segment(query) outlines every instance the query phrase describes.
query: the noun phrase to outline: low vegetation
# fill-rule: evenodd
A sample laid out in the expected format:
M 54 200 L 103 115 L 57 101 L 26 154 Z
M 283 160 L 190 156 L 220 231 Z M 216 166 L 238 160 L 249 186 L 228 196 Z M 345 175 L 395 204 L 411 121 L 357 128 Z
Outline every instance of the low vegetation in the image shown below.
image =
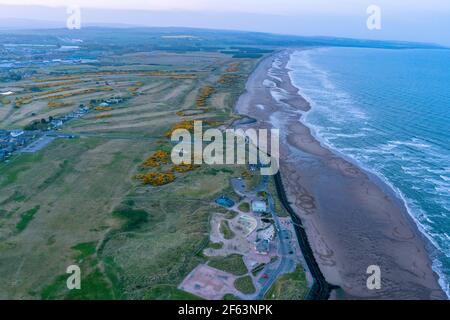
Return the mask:
M 268 187 L 268 189 L 273 199 L 274 207 L 276 214 L 280 217 L 289 217 L 289 213 L 287 212 L 285 208 L 282 204 L 279 198 L 278 198 L 276 189 L 275 184 L 273 179 L 270 179 Z
M 260 174 L 259 176 L 259 171 L 257 172 L 253 172 L 246 170 L 242 173 L 242 178 L 245 180 L 246 184 L 246 190 L 248 191 L 252 191 L 259 185 L 261 178 Z
M 172 183 L 176 179 L 175 175 L 171 172 L 164 172 L 160 173 L 154 172 L 148 172 L 150 173 L 140 174 L 135 177 L 140 180 L 145 184 L 148 185 L 157 186 L 161 186 Z
M 166 137 L 170 138 L 172 136 L 173 132 L 177 130 L 182 129 L 189 130 L 187 131 L 193 132 L 194 128 L 194 121 L 190 120 L 185 120 L 174 125 L 170 130 L 166 132 Z
M 251 294 L 255 293 L 256 290 L 253 284 L 252 278 L 249 276 L 244 276 L 246 277 L 241 277 L 236 279 L 234 283 L 235 288 L 239 291 L 244 294 Z
M 224 239 L 228 240 L 233 239 L 235 235 L 231 228 L 230 228 L 228 220 L 222 220 L 220 223 L 219 229 L 222 234 L 224 238 Z
M 168 152 L 161 150 L 159 150 L 155 152 L 141 164 L 142 169 L 143 168 L 154 167 L 159 167 L 163 164 L 168 164 L 170 160 L 170 156 Z
M 37 206 L 24 212 L 21 216 L 19 221 L 16 226 L 16 229 L 20 232 L 26 229 L 28 225 L 33 219 L 34 216 L 38 211 L 40 207 L 38 204 Z
M 78 262 L 83 260 L 94 254 L 96 251 L 96 242 L 87 242 L 85 243 L 81 243 L 76 245 L 72 247 L 72 249 L 79 252 L 79 253 L 76 258 L 76 259 Z
M 143 299 L 150 300 L 202 300 L 201 298 L 190 293 L 181 290 L 173 286 L 167 285 L 160 285 L 149 288 L 146 292 Z
M 208 264 L 209 266 L 223 271 L 228 272 L 237 276 L 241 276 L 247 274 L 248 270 L 243 260 L 242 255 L 234 254 L 226 257 L 210 257 Z
M 250 212 L 250 204 L 248 202 L 244 202 L 240 204 L 238 208 L 239 208 L 239 210 L 246 213 Z
M 209 97 L 214 93 L 215 89 L 211 86 L 206 86 L 202 88 L 201 87 L 200 92 L 196 100 L 196 102 L 197 106 L 201 108 L 206 107 L 206 102 Z
M 275 282 L 272 286 L 267 293 L 265 298 L 269 300 L 302 300 L 307 295 L 308 289 L 305 274 L 301 266 L 297 266 L 295 271 L 292 273 L 281 275 Z
M 210 242 L 208 246 L 210 248 L 215 250 L 219 250 L 223 248 L 224 245 L 223 242 L 213 243 L 215 242 Z
M 103 113 L 99 114 L 96 114 L 95 117 L 97 119 L 107 118 L 112 117 L 112 114 L 110 113 Z
M 145 210 L 129 208 L 130 207 L 120 207 L 113 212 L 113 216 L 123 220 L 123 224 L 121 228 L 122 231 L 132 231 L 137 229 L 143 224 L 147 222 L 149 214 Z

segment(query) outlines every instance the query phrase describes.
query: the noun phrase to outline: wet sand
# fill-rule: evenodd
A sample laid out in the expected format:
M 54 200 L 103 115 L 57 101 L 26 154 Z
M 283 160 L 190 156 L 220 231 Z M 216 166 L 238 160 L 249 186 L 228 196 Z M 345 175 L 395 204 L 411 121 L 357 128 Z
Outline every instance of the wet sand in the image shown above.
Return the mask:
M 293 208 L 302 220 L 316 259 L 327 281 L 342 288 L 335 297 L 349 299 L 446 299 L 445 295 L 438 283 L 437 275 L 433 272 L 428 252 L 432 248 L 418 229 L 401 200 L 397 198 L 394 192 L 380 180 L 320 144 L 301 121 L 303 114 L 311 109 L 309 103 L 298 94 L 298 89 L 292 85 L 287 66 L 291 51 L 282 51 L 262 61 L 249 78 L 246 87 L 246 91 L 240 98 L 236 107 L 236 112 L 257 119 L 257 123 L 248 125 L 249 127 L 276 128 L 280 129 L 280 170 L 288 198 Z M 381 267 L 381 290 L 368 290 L 366 283 L 368 277 L 367 268 L 372 265 Z

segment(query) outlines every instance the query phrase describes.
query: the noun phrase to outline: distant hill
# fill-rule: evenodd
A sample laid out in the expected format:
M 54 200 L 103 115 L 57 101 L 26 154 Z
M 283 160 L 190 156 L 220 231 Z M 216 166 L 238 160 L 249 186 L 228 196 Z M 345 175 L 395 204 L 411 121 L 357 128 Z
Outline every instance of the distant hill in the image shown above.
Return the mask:
M 64 27 L 64 23 L 60 21 L 56 21 L 36 20 L 30 19 L 8 18 L 2 18 L 0 21 L 0 30 L 12 30 L 35 29 L 44 29 L 60 28 Z
M 231 46 L 252 46 L 277 48 L 278 47 L 330 46 L 349 47 L 380 48 L 400 49 L 411 48 L 444 48 L 443 46 L 431 44 L 410 42 L 369 40 L 344 38 L 324 37 L 308 37 L 252 32 L 205 29 L 174 27 L 134 27 L 123 25 L 96 27 L 92 26 L 83 28 L 79 30 L 70 30 L 60 27 L 58 22 L 44 22 L 40 23 L 41 29 L 32 27 L 37 25 L 28 20 L 26 21 L 15 21 L 23 27 L 16 30 L 0 30 L 1 43 L 9 43 L 22 42 L 39 44 L 43 42 L 57 44 L 63 44 L 61 39 L 74 38 L 81 39 L 87 45 L 109 47 L 126 47 L 130 45 L 136 50 L 161 50 L 174 51 L 227 50 Z M 11 23 L 10 27 L 15 26 Z
M 83 27 L 99 26 L 104 27 L 180 27 L 187 26 L 197 28 L 209 28 L 227 30 L 245 30 L 253 32 L 266 32 L 278 34 L 288 34 L 300 36 L 319 36 L 361 39 L 384 40 L 388 39 L 438 43 L 450 46 L 450 40 L 445 30 L 449 30 L 450 24 L 448 17 L 448 13 L 424 12 L 420 14 L 420 19 L 411 20 L 408 13 L 391 15 L 386 11 L 382 30 L 369 31 L 366 26 L 365 7 L 351 9 L 354 15 L 328 15 L 325 7 L 323 13 L 304 13 L 300 12 L 290 15 L 283 15 L 267 12 L 263 13 L 230 11 L 174 10 L 140 10 L 134 9 L 130 0 L 130 9 L 115 9 L 88 7 L 81 8 L 81 21 Z M 0 5 L 0 29 L 35 29 L 64 28 L 68 15 L 66 4 L 62 3 L 58 6 L 49 7 L 34 5 Z M 367 46 L 366 41 L 357 43 L 339 39 L 339 44 L 329 38 L 317 38 L 312 42 L 322 44 L 324 41 L 333 45 L 348 45 Z M 370 43 L 369 46 L 380 46 L 380 44 Z M 396 42 L 395 47 L 404 45 Z M 311 38 L 303 39 L 310 42 Z M 91 1 L 93 6 L 97 1 Z

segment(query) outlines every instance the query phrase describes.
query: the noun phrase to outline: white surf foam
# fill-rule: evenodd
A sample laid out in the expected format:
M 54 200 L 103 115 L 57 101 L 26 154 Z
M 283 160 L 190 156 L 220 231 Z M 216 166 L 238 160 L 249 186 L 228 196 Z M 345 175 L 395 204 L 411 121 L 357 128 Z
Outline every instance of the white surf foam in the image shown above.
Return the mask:
M 434 235 L 431 227 L 433 222 L 425 212 L 412 200 L 406 197 L 391 181 L 375 168 L 369 168 L 359 160 L 363 159 L 371 159 L 363 151 L 350 148 L 338 148 L 331 142 L 338 137 L 358 137 L 359 133 L 352 134 L 342 133 L 340 127 L 329 127 L 325 128 L 312 124 L 310 120 L 311 114 L 317 113 L 329 115 L 333 115 L 331 121 L 336 124 L 346 124 L 349 114 L 357 118 L 368 120 L 367 115 L 361 110 L 352 105 L 352 99 L 344 92 L 337 90 L 328 77 L 327 73 L 313 65 L 309 59 L 314 50 L 307 50 L 293 53 L 288 64 L 289 72 L 292 83 L 298 88 L 298 92 L 311 104 L 312 110 L 304 119 L 305 123 L 310 127 L 314 136 L 324 145 L 342 155 L 365 170 L 380 178 L 397 196 L 404 204 L 410 216 L 415 222 L 419 229 L 435 248 L 446 255 L 450 254 L 450 246 L 445 248 L 437 241 L 438 237 Z M 367 150 L 368 154 L 383 152 L 391 155 L 395 149 L 395 156 L 400 157 L 407 162 L 414 160 L 401 150 L 402 146 L 419 150 L 431 148 L 429 144 L 418 139 L 412 139 L 407 141 L 394 140 Z M 442 263 L 433 256 L 433 269 L 439 276 L 439 283 L 450 299 L 450 286 L 444 273 Z M 310 74 L 306 85 L 302 86 L 295 81 L 294 73 L 299 67 L 303 75 Z M 343 111 L 348 111 L 348 108 L 353 108 L 352 112 L 345 112 L 345 118 L 334 115 L 338 104 L 344 106 Z M 449 192 L 449 190 L 433 181 L 429 181 L 434 185 L 438 185 L 437 192 Z M 374 131 L 370 128 L 362 128 L 367 132 Z M 332 96 L 338 103 L 330 103 Z M 410 174 L 418 171 L 410 170 Z M 331 104 L 334 110 L 329 109 Z

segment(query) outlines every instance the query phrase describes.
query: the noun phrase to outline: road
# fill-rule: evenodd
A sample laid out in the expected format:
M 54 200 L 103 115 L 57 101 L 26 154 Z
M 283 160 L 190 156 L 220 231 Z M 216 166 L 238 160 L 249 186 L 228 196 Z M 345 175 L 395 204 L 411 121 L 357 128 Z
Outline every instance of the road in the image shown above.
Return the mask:
M 262 191 L 266 192 L 269 205 L 269 209 L 275 224 L 275 227 L 277 231 L 277 236 L 279 259 L 277 266 L 273 270 L 273 264 L 266 266 L 262 273 L 266 273 L 268 277 L 262 286 L 255 285 L 258 291 L 254 294 L 246 295 L 242 295 L 241 298 L 251 300 L 262 300 L 277 278 L 282 274 L 292 272 L 295 268 L 296 262 L 290 257 L 292 249 L 290 245 L 285 240 L 281 235 L 284 228 L 282 228 L 279 218 L 276 212 L 272 195 L 268 191 L 268 187 L 269 177 L 265 176 L 262 176 L 260 184 L 251 192 L 256 194 Z M 239 184 L 232 184 L 235 191 L 242 196 L 249 196 Z
M 290 252 L 293 250 L 290 246 L 281 235 L 283 229 L 279 220 L 279 218 L 276 212 L 272 195 L 268 191 L 268 184 L 269 178 L 266 176 L 262 176 L 261 188 L 256 192 L 265 191 L 268 197 L 269 209 L 271 214 L 274 221 L 277 232 L 277 238 L 279 246 L 280 261 L 276 269 L 271 272 L 268 279 L 260 289 L 258 293 L 254 298 L 258 300 L 262 300 L 268 291 L 279 276 L 284 273 L 292 272 L 295 267 L 295 262 L 290 257 Z

